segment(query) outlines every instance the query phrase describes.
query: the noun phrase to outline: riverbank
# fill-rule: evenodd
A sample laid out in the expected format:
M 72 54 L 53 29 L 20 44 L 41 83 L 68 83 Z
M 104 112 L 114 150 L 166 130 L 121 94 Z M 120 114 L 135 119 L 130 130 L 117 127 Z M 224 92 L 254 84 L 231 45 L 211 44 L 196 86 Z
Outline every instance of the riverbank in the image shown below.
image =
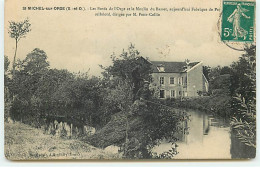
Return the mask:
M 224 117 L 230 118 L 232 113 L 231 110 L 231 101 L 232 101 L 231 97 L 224 94 L 223 95 L 221 94 L 222 95 L 205 96 L 190 98 L 178 99 L 170 100 L 166 101 L 166 104 L 173 107 L 178 108 L 184 108 L 188 109 L 199 110 L 204 112 L 211 113 Z
M 145 129 L 145 124 L 142 119 L 142 117 L 132 117 L 127 120 L 127 114 L 123 113 L 124 112 L 120 112 L 113 115 L 109 123 L 101 129 L 97 131 L 94 135 L 88 138 L 87 140 L 90 144 L 94 146 L 103 148 L 107 147 L 111 145 L 116 145 L 120 146 L 121 145 L 125 142 L 126 134 L 126 124 L 128 120 L 128 137 L 130 138 L 134 137 L 138 139 L 140 141 L 142 141 L 143 134 Z
M 32 160 L 67 159 L 65 160 L 72 159 L 118 159 L 121 157 L 117 154 L 111 153 L 101 149 L 92 146 L 87 143 L 83 142 L 78 139 L 65 139 L 57 137 L 50 135 L 44 134 L 41 129 L 37 129 L 25 124 L 18 122 L 13 123 L 5 123 L 5 155 L 7 159 L 12 160 Z

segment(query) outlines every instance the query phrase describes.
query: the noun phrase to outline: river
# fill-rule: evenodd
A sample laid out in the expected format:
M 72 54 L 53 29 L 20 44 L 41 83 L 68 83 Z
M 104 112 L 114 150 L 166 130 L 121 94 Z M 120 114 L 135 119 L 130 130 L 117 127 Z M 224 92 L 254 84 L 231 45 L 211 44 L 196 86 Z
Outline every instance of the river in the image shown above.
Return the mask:
M 230 127 L 230 121 L 225 118 L 218 117 L 208 113 L 192 110 L 185 110 L 190 116 L 190 120 L 186 123 L 181 126 L 184 128 L 188 128 L 187 133 L 181 133 L 177 136 L 179 140 L 175 143 L 178 145 L 174 145 L 178 153 L 172 158 L 177 159 L 221 159 L 250 158 L 254 157 L 255 153 L 255 148 L 246 146 L 246 145 L 240 142 L 232 131 Z M 154 147 L 152 151 L 159 154 L 171 150 L 172 144 L 166 140 L 162 140 L 159 145 Z

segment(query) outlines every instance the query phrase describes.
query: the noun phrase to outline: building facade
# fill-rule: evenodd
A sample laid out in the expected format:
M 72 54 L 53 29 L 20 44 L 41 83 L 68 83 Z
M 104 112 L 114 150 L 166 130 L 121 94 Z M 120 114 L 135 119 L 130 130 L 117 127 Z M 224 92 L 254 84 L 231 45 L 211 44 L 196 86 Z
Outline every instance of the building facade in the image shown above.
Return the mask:
M 203 93 L 208 92 L 208 87 L 209 85 L 207 80 L 203 73 L 203 67 L 202 62 L 191 62 L 193 63 L 185 62 L 169 62 L 155 61 L 151 61 L 153 70 L 152 76 L 153 78 L 152 86 L 157 87 L 159 92 L 159 97 L 162 99 L 170 98 L 191 97 L 195 97 L 200 95 Z

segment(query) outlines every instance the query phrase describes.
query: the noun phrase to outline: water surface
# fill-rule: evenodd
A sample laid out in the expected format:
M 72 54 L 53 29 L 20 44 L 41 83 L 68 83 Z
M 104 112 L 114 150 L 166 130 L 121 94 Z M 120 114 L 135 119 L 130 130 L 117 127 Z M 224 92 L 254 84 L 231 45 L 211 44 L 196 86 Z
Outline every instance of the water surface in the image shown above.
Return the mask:
M 173 158 L 178 159 L 220 159 L 243 158 L 250 158 L 254 157 L 255 153 L 255 149 L 247 146 L 240 142 L 233 133 L 230 127 L 230 121 L 225 118 L 219 117 L 208 113 L 192 110 L 186 110 L 190 116 L 190 120 L 186 123 L 181 124 L 182 129 L 188 128 L 188 133 L 181 132 L 181 133 L 177 135 L 179 141 L 176 142 L 177 146 L 176 147 L 178 154 Z M 162 153 L 171 149 L 172 144 L 166 140 L 162 140 L 158 146 L 154 147 L 152 151 L 158 153 Z

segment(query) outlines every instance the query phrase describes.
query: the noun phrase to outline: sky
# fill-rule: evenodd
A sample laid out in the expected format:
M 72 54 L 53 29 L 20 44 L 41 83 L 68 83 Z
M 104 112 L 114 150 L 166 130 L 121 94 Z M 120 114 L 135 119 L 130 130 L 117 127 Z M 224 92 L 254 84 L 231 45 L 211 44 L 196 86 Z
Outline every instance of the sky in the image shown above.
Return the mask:
M 206 12 L 162 12 L 160 17 L 100 17 L 93 16 L 95 12 L 87 10 L 81 11 L 23 11 L 22 7 L 36 6 L 51 7 L 61 6 L 80 7 L 149 7 L 172 7 L 179 8 L 183 7 L 208 8 L 221 8 L 221 0 L 210 1 L 206 0 L 177 0 L 173 1 L 145 0 L 141 1 L 133 0 L 84 0 L 26 0 L 22 1 L 6 0 L 5 13 L 5 53 L 11 61 L 14 55 L 15 41 L 8 36 L 8 21 L 20 21 L 29 18 L 32 30 L 27 36 L 19 42 L 17 58 L 24 59 L 29 52 L 35 48 L 39 48 L 46 51 L 51 68 L 66 69 L 73 72 L 84 72 L 89 71 L 90 75 L 99 76 L 102 70 L 98 65 L 109 66 L 112 62 L 109 56 L 113 53 L 120 55 L 123 49 L 126 49 L 132 42 L 143 57 L 147 57 L 153 61 L 183 61 L 188 58 L 191 61 L 202 61 L 204 65 L 214 66 L 221 65 L 221 66 L 228 65 L 237 60 L 242 53 L 226 46 L 220 39 L 219 34 L 218 23 L 220 11 Z M 164 55 L 160 54 L 160 50 L 167 54 Z

